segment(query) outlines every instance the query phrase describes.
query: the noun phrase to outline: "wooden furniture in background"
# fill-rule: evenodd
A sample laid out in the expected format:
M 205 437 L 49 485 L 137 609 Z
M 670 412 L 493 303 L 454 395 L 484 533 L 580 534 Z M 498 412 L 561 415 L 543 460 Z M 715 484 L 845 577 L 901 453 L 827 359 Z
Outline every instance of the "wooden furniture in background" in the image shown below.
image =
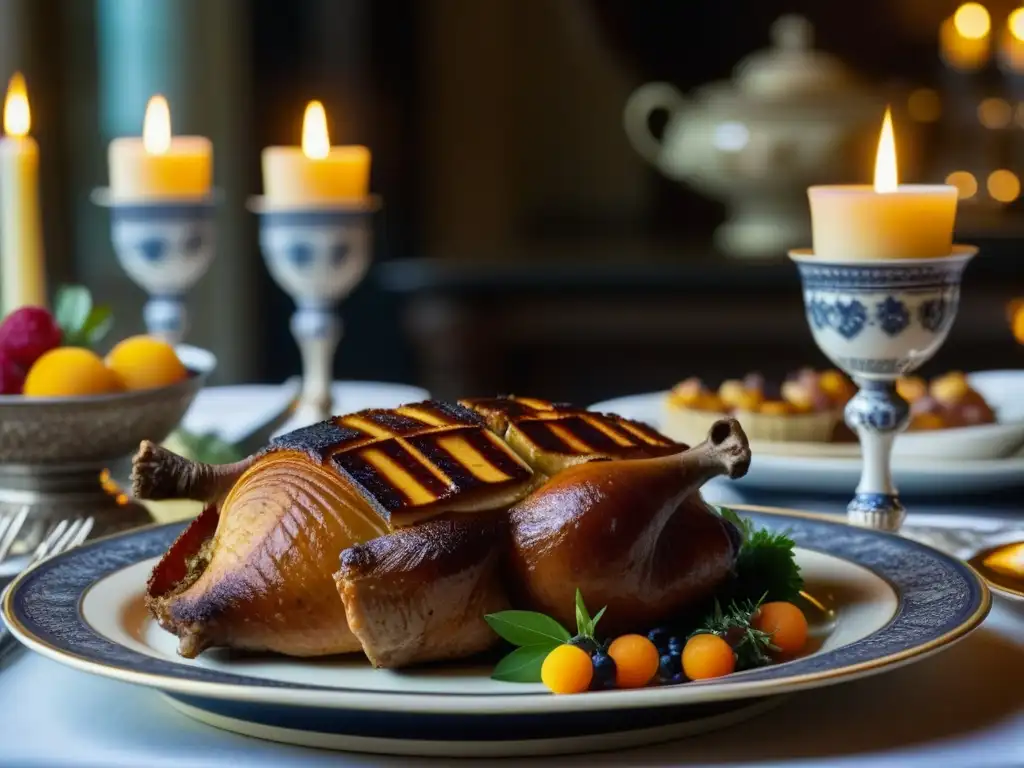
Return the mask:
M 416 381 L 440 398 L 509 392 L 586 403 L 618 395 L 663 389 L 692 374 L 716 380 L 758 370 L 773 379 L 802 366 L 830 366 L 813 342 L 805 320 L 796 269 L 787 261 L 752 264 L 728 260 L 707 250 L 678 246 L 674 259 L 668 259 L 670 245 L 659 248 L 624 242 L 565 247 L 561 258 L 540 251 L 528 259 L 509 254 L 472 263 L 425 259 L 394 261 L 381 265 L 376 276 L 383 288 L 401 298 L 404 326 L 416 354 Z M 1012 244 L 982 243 L 982 254 L 966 271 L 959 315 L 946 345 L 925 371 L 1014 367 L 1024 362 L 1006 323 L 1006 306 L 1021 290 L 1019 259 Z

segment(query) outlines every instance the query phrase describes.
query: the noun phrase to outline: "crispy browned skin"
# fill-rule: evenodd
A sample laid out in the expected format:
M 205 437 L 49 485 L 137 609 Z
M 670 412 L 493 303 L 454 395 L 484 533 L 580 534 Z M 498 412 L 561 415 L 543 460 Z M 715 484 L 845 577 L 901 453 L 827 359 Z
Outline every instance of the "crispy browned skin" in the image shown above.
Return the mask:
M 227 646 L 240 649 L 273 651 L 298 656 L 312 656 L 358 651 L 361 645 L 347 627 L 344 611 L 331 576 L 344 548 L 383 534 L 387 527 L 338 476 L 310 462 L 304 454 L 284 451 L 267 456 L 241 477 L 224 501 L 213 538 L 205 543 L 207 563 L 186 587 L 150 596 L 150 608 L 165 628 L 179 636 L 179 653 L 191 659 L 210 646 Z M 180 569 L 174 550 L 156 570 Z
M 342 550 L 436 515 L 504 509 L 525 496 L 539 480 L 526 463 L 485 426 L 480 415 L 460 406 L 429 401 L 392 410 L 374 409 L 344 416 L 288 434 L 274 441 L 263 454 L 248 459 L 238 477 L 220 504 L 215 533 L 207 523 L 203 542 L 195 532 L 188 537 L 189 547 L 174 548 L 157 566 L 153 580 L 163 587 L 150 595 L 150 608 L 163 627 L 179 636 L 179 653 L 190 658 L 213 646 L 272 651 L 298 656 L 326 655 L 360 650 L 360 643 L 348 629 L 345 611 L 333 579 Z M 135 465 L 135 487 L 157 491 L 172 487 L 208 488 L 214 501 L 225 493 L 219 483 L 194 483 L 190 478 L 227 477 L 227 471 L 196 464 L 163 450 L 140 450 Z M 146 483 L 145 472 L 162 479 L 160 483 Z
M 570 627 L 574 621 L 574 591 L 579 588 L 588 606 L 608 606 L 601 629 L 612 634 L 651 626 L 711 593 L 728 575 L 736 557 L 734 540 L 722 519 L 703 502 L 698 488 L 714 475 L 742 476 L 750 465 L 749 445 L 737 421 L 719 421 L 712 429 L 707 441 L 687 452 L 661 458 L 589 463 L 568 468 L 510 511 L 509 523 L 512 545 L 510 560 L 516 604 L 552 615 Z
M 149 592 L 149 607 L 164 628 L 180 637 L 179 653 L 190 658 L 215 645 L 313 657 L 363 649 L 376 665 L 392 667 L 468 655 L 487 647 L 495 640 L 482 615 L 506 607 L 513 592 L 522 606 L 535 606 L 571 624 L 574 588 L 581 587 L 589 604 L 610 604 L 604 627 L 637 623 L 702 595 L 725 575 L 734 555 L 726 528 L 700 500 L 697 488 L 713 474 L 743 472 L 750 455 L 737 424 L 718 426 L 710 443 L 691 451 L 639 423 L 536 400 L 491 398 L 452 404 L 430 402 L 345 415 L 277 439 L 262 453 L 228 469 L 201 467 L 157 451 L 141 451 L 135 470 L 164 478 L 155 485 L 137 477 L 136 487 L 157 490 L 188 486 L 193 494 L 209 491 L 211 504 L 154 569 Z M 498 563 L 506 558 L 512 569 L 498 572 Z M 618 461 L 635 457 L 662 457 L 641 461 Z M 238 476 L 225 495 L 224 482 Z
M 426 522 L 345 550 L 335 578 L 350 626 L 372 664 L 379 667 L 401 667 L 425 661 L 464 658 L 493 646 L 498 638 L 485 622 L 484 615 L 509 608 L 500 570 L 501 538 L 505 533 L 502 515 L 466 515 Z

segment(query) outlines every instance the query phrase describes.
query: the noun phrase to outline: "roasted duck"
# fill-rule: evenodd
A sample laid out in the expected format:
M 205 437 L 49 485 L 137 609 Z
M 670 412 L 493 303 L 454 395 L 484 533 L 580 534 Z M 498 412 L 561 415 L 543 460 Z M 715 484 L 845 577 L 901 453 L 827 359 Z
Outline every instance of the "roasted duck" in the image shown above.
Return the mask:
M 464 657 L 488 648 L 496 639 L 482 616 L 512 606 L 542 610 L 571 625 L 574 590 L 580 587 L 590 605 L 607 605 L 618 630 L 651 625 L 709 594 L 729 573 L 737 553 L 737 533 L 701 500 L 698 488 L 714 475 L 742 476 L 750 462 L 747 439 L 735 420 L 717 422 L 704 443 L 690 450 L 646 426 L 620 417 L 527 398 L 487 398 L 448 403 L 430 401 L 387 410 L 369 410 L 335 418 L 275 439 L 265 450 L 233 465 L 196 464 L 145 441 L 133 461 L 133 492 L 141 499 L 190 498 L 208 504 L 155 568 L 148 587 L 148 606 L 161 625 L 179 637 L 179 653 L 190 658 L 215 645 L 309 657 L 362 650 L 375 666 L 398 667 L 424 661 Z

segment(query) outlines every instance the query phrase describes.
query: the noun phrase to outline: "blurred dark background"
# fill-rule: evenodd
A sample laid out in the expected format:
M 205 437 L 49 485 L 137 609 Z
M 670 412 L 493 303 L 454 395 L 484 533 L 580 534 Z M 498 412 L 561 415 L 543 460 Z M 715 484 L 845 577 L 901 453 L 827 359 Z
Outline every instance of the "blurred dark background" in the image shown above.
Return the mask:
M 738 61 L 771 45 L 771 25 L 783 14 L 801 14 L 813 27 L 813 46 L 840 60 L 879 106 L 869 113 L 867 139 L 875 138 L 885 103 L 893 103 L 908 181 L 941 181 L 957 170 L 964 191 L 957 237 L 983 245 L 983 257 L 969 267 L 960 318 L 931 370 L 1019 367 L 1022 353 L 1009 334 L 1005 306 L 1024 286 L 1020 261 L 1019 182 L 1024 150 L 1024 77 L 999 57 L 1018 43 L 1006 24 L 1016 2 L 984 3 L 991 26 L 982 60 L 962 66 L 942 57 L 940 29 L 959 7 L 943 0 L 860 0 L 856 4 L 764 0 L 288 0 L 0 0 L 0 77 L 24 70 L 33 107 L 33 131 L 42 146 L 45 228 L 51 282 L 77 279 L 116 306 L 119 333 L 141 331 L 142 293 L 121 273 L 110 247 L 107 214 L 89 203 L 89 190 L 106 182 L 106 144 L 116 135 L 139 134 L 146 100 L 156 91 L 169 96 L 175 133 L 201 133 L 214 139 L 216 184 L 225 192 L 216 265 L 191 296 L 195 343 L 212 348 L 221 359 L 218 382 L 279 381 L 299 370 L 298 354 L 287 326 L 293 304 L 267 276 L 245 200 L 260 191 L 259 151 L 268 144 L 298 144 L 304 104 L 315 97 L 327 106 L 334 144 L 365 143 L 373 152 L 372 187 L 386 202 L 376 221 L 376 266 L 343 308 L 347 331 L 336 361 L 337 377 L 418 382 L 441 396 L 509 391 L 582 401 L 663 388 L 693 373 L 713 379 L 757 370 L 776 376 L 801 365 L 825 366 L 806 328 L 796 275 L 781 249 L 753 257 L 724 250 L 714 233 L 727 216 L 730 192 L 714 195 L 641 158 L 623 128 L 623 109 L 632 92 L 646 81 L 668 81 L 685 93 L 713 81 L 730 81 Z M 788 137 L 785 151 L 799 158 L 851 100 L 842 89 L 804 99 L 782 88 L 782 94 L 749 93 L 721 118 L 754 136 L 765 126 Z M 751 177 L 750 188 L 763 197 L 796 164 L 820 181 L 871 182 L 863 130 L 843 167 L 809 157 L 793 164 L 781 150 Z M 808 59 L 786 75 L 827 72 L 821 61 Z M 716 112 L 687 131 L 715 130 Z M 665 115 L 655 115 L 650 128 L 659 135 Z

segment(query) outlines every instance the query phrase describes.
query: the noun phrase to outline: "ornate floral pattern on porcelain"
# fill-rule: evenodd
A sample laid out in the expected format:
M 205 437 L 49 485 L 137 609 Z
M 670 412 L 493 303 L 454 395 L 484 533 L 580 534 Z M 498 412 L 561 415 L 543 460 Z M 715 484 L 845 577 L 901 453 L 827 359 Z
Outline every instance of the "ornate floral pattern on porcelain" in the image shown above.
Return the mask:
M 966 264 L 973 254 L 971 250 L 941 259 L 895 262 L 830 263 L 799 252 L 794 257 L 800 273 L 807 318 L 817 344 L 836 365 L 851 374 L 871 378 L 889 378 L 912 371 L 929 359 L 945 340 L 958 308 L 961 277 Z

